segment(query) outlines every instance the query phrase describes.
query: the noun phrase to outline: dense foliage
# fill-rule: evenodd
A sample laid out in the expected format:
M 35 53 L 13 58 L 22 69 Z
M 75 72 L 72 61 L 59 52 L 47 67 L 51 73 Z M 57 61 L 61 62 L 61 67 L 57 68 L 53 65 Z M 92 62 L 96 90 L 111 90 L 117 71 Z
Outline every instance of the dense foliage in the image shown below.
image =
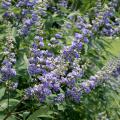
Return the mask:
M 112 55 L 107 49 L 111 47 L 111 38 L 113 42 L 117 37 L 120 38 L 120 0 L 91 0 L 93 1 L 85 0 L 4 0 L 0 2 L 0 67 L 0 120 L 52 120 L 105 120 L 120 120 L 120 76 L 119 78 L 120 70 L 120 59 Z M 109 57 L 111 60 L 106 63 Z

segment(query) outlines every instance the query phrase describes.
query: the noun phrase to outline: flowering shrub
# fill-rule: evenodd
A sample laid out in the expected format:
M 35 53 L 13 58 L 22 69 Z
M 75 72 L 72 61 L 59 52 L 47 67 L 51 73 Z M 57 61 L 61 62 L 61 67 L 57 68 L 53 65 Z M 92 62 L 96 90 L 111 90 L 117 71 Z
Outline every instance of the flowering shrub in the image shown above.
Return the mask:
M 84 107 L 90 98 L 94 98 L 96 97 L 95 93 L 102 94 L 105 88 L 110 88 L 106 85 L 110 85 L 114 79 L 118 79 L 120 72 L 120 60 L 115 58 L 105 66 L 104 64 L 108 56 L 112 57 L 112 55 L 105 49 L 110 46 L 111 42 L 104 39 L 107 38 L 112 38 L 119 37 L 120 33 L 120 26 L 119 9 L 120 2 L 116 0 L 101 2 L 102 0 L 94 1 L 92 6 L 87 0 L 87 2 L 72 0 L 58 0 L 60 1 L 53 0 L 49 1 L 45 0 L 4 0 L 1 2 L 0 21 L 0 42 L 1 46 L 0 49 L 1 53 L 0 64 L 0 83 L 2 92 L 0 96 L 1 100 L 1 119 L 5 120 L 8 119 L 23 119 L 27 120 L 44 119 L 58 119 L 62 120 L 68 118 L 71 113 L 68 112 L 69 110 L 74 112 L 74 115 L 70 117 L 71 120 L 82 119 L 103 119 L 98 115 L 96 118 L 96 114 L 101 114 L 97 110 L 95 115 L 90 115 L 93 111 L 86 111 L 86 114 L 76 109 L 83 110 L 87 109 Z M 85 4 L 89 5 L 89 10 L 81 11 Z M 106 119 L 109 118 L 109 113 L 106 112 Z M 104 109 L 100 109 L 101 112 Z M 103 99 L 101 103 L 105 100 Z

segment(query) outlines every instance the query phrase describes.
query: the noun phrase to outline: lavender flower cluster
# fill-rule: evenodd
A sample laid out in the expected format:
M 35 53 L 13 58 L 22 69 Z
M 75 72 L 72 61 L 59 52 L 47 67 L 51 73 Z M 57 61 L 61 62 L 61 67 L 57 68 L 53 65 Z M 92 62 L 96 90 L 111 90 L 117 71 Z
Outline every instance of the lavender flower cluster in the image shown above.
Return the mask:
M 57 5 L 53 4 L 55 2 L 51 1 L 51 2 L 46 4 L 46 9 L 50 10 L 50 11 L 59 15 L 65 16 L 66 15 L 62 10 L 61 12 L 61 8 L 67 9 L 68 7 L 68 1 L 66 0 L 58 0 L 56 4 Z
M 80 99 L 84 92 L 85 93 L 90 93 L 92 89 L 95 89 L 95 87 L 104 82 L 112 77 L 116 77 L 116 76 L 120 75 L 120 61 L 119 59 L 115 60 L 117 59 L 111 61 L 99 71 L 93 76 L 92 76 L 87 80 L 80 83 L 76 80 L 81 77 L 82 77 L 83 73 L 82 69 L 80 69 L 80 65 L 79 67 L 77 66 L 78 64 L 76 60 L 76 65 L 74 60 L 74 68 L 71 72 L 66 75 L 66 77 L 62 76 L 62 73 L 60 77 L 59 73 L 60 74 L 58 70 L 56 74 L 54 70 L 50 72 L 45 74 L 39 78 L 40 81 L 38 85 L 36 85 L 32 88 L 30 88 L 26 89 L 26 92 L 27 96 L 37 95 L 38 99 L 39 97 L 40 102 L 44 102 L 46 98 L 47 97 L 53 93 L 55 94 L 56 92 L 57 96 L 54 97 L 54 102 L 61 102 L 65 99 L 70 98 L 68 99 L 76 102 L 80 102 Z M 61 89 L 65 88 L 64 89 L 66 88 L 66 91 L 64 91 L 66 93 L 61 92 L 64 90 Z
M 2 9 L 3 7 L 6 11 L 3 16 L 5 18 L 10 21 L 11 19 L 16 21 L 14 22 L 18 24 L 16 26 L 20 25 L 19 26 L 18 29 L 20 34 L 24 36 L 28 35 L 29 34 L 32 27 L 33 26 L 36 24 L 39 19 L 39 15 L 38 14 L 39 10 L 36 10 L 36 6 L 38 5 L 39 1 L 40 0 L 22 0 L 24 1 L 18 0 L 17 2 L 13 3 L 12 0 L 7 0 L 9 1 L 3 1 L 2 4 Z M 14 9 L 17 11 L 15 11 L 11 9 L 14 5 Z
M 109 36 L 113 36 L 120 33 L 120 30 L 118 26 L 120 25 L 120 20 L 115 17 L 115 7 L 117 6 L 118 2 L 117 0 L 112 1 L 114 2 L 109 2 L 109 7 L 107 7 L 101 11 L 97 11 L 96 14 L 96 19 L 92 21 L 92 22 L 94 26 L 93 25 L 93 30 L 98 33 L 99 30 L 100 32 L 101 35 Z M 100 31 L 99 29 L 101 25 L 101 29 Z M 114 21 L 112 20 L 113 18 L 114 20 Z M 95 10 L 96 12 L 96 9 Z
M 77 16 L 77 19 L 75 23 L 75 26 L 78 28 L 79 32 L 74 33 L 74 40 L 73 40 L 71 45 L 69 46 L 65 46 L 62 53 L 66 60 L 69 60 L 67 61 L 71 62 L 75 59 L 73 58 L 80 58 L 80 52 L 83 47 L 84 42 L 85 43 L 88 43 L 89 42 L 89 38 L 93 36 L 93 34 L 91 30 L 91 28 L 92 26 L 84 20 L 85 19 L 80 16 Z M 71 20 L 71 15 L 70 18 Z
M 68 65 L 61 56 L 57 56 L 53 53 L 47 50 L 42 50 L 43 46 L 43 43 L 41 47 L 41 42 L 43 42 L 43 40 L 44 39 L 40 36 L 35 36 L 35 41 L 33 44 L 32 51 L 33 55 L 32 56 L 29 60 L 30 65 L 29 66 L 28 70 L 30 75 L 38 81 L 38 85 L 34 85 L 36 86 L 32 88 L 28 88 L 26 91 L 27 95 L 31 96 L 33 94 L 37 95 L 40 101 L 43 102 L 45 102 L 44 101 L 48 95 L 52 94 L 52 92 L 57 93 L 59 93 L 61 90 L 63 86 L 67 86 L 71 88 L 71 87 L 75 85 L 75 82 L 77 78 L 82 77 L 83 73 L 82 69 L 78 65 L 78 60 L 74 61 L 73 65 L 71 65 L 71 72 L 67 73 Z
M 1 75 L 0 79 L 0 83 L 4 82 L 11 79 L 12 78 L 16 76 L 16 71 L 13 66 L 16 62 L 16 59 L 15 54 L 16 53 L 12 52 L 13 44 L 13 40 L 11 35 L 9 35 L 9 37 L 7 39 L 6 47 L 4 51 L 4 58 L 2 62 L 2 65 L 0 69 L 0 75 Z
M 74 38 L 71 45 L 69 46 L 65 46 L 62 52 L 63 56 L 64 54 L 65 59 L 71 62 L 75 59 L 73 58 L 79 58 L 80 52 L 82 49 L 84 45 L 84 44 L 89 43 L 90 40 L 95 38 L 97 35 L 104 36 L 115 36 L 120 34 L 120 19 L 115 17 L 115 8 L 117 5 L 117 0 L 114 1 L 109 3 L 109 7 L 102 9 L 101 11 L 96 11 L 96 8 L 95 9 L 95 18 L 96 19 L 92 20 L 92 24 L 89 23 L 85 18 L 85 16 L 78 16 L 77 14 L 77 19 L 75 20 L 74 16 L 69 16 L 69 18 L 73 23 L 78 30 L 79 31 L 74 33 Z M 99 0 L 99 4 L 101 3 Z M 112 20 L 114 17 L 114 21 Z M 87 18 L 89 18 L 88 15 Z M 98 7 L 97 9 L 98 10 Z
M 6 59 L 2 62 L 2 66 L 0 70 L 1 76 L 0 80 L 1 78 L 0 82 L 3 82 L 7 80 L 11 79 L 11 78 L 16 76 L 16 71 L 13 67 L 12 65 L 13 65 L 11 61 L 9 60 L 11 59 L 9 56 L 9 59 Z
M 34 87 L 29 87 L 31 88 L 26 89 L 26 95 L 30 97 L 30 96 L 35 95 L 41 101 L 39 102 L 44 102 L 48 96 L 52 95 L 50 94 L 55 94 L 54 101 L 61 102 L 66 98 L 67 99 L 68 98 L 74 101 L 79 102 L 81 96 L 83 92 L 88 93 L 100 83 L 107 79 L 109 79 L 109 77 L 113 72 L 114 68 L 116 71 L 116 67 L 120 66 L 118 61 L 116 66 L 111 66 L 112 69 L 105 69 L 104 72 L 102 71 L 104 68 L 100 71 L 94 76 L 91 76 L 89 80 L 79 83 L 79 79 L 85 74 L 79 64 L 80 58 L 80 51 L 82 48 L 84 43 L 88 43 L 89 39 L 93 38 L 94 35 L 95 37 L 95 32 L 102 26 L 107 27 L 105 26 L 106 24 L 106 20 L 109 20 L 107 21 L 110 25 L 114 25 L 109 23 L 111 23 L 111 18 L 114 11 L 111 11 L 111 8 L 106 11 L 101 12 L 97 13 L 95 21 L 94 20 L 95 24 L 92 25 L 88 23 L 80 16 L 78 16 L 76 21 L 75 23 L 76 27 L 80 30 L 80 33 L 75 33 L 74 37 L 75 37 L 73 41 L 71 46 L 65 46 L 62 51 L 63 52 L 59 55 L 55 55 L 54 52 L 47 50 L 42 50 L 44 46 L 43 39 L 41 44 L 41 36 L 35 36 L 35 41 L 37 37 L 37 41 L 34 42 L 32 50 L 33 55 L 30 59 L 30 64 L 28 70 L 33 79 L 34 80 L 38 81 Z M 63 37 L 59 34 L 54 35 L 57 39 L 61 39 Z M 103 34 L 105 35 L 109 35 L 110 36 L 114 34 Z M 71 21 L 73 18 L 70 17 Z
M 45 49 L 45 42 L 43 37 L 37 33 L 35 33 L 34 42 L 31 49 L 31 56 L 29 60 L 28 72 L 31 77 L 33 81 L 34 86 L 26 89 L 25 92 L 27 97 L 36 96 L 40 102 L 44 102 L 47 98 L 49 96 L 53 94 L 55 95 L 54 102 L 61 102 L 68 98 L 75 102 L 79 102 L 82 94 L 84 93 L 88 93 L 98 85 L 102 82 L 108 79 L 114 72 L 119 74 L 119 68 L 120 64 L 119 59 L 115 64 L 111 64 L 111 68 L 104 68 L 95 75 L 90 77 L 90 79 L 80 83 L 79 79 L 83 78 L 84 71 L 80 65 L 80 59 L 81 61 L 80 54 L 81 50 L 85 44 L 89 43 L 89 41 L 97 34 L 111 36 L 115 35 L 119 33 L 119 29 L 118 25 L 120 25 L 119 21 L 116 18 L 114 23 L 111 19 L 114 17 L 114 9 L 116 6 L 117 1 L 114 1 L 114 4 L 110 4 L 108 8 L 102 11 L 96 11 L 96 18 L 92 21 L 91 25 L 85 18 L 81 16 L 77 16 L 77 18 L 74 22 L 74 16 L 69 16 L 69 20 L 75 23 L 75 25 L 78 30 L 79 31 L 74 33 L 74 38 L 70 46 L 66 45 L 61 51 L 59 55 L 54 53 L 51 49 Z M 35 25 L 39 25 L 39 17 L 38 12 L 44 16 L 46 16 L 44 10 L 38 7 L 37 8 L 38 0 L 32 0 L 34 1 L 26 0 L 22 0 L 24 1 L 19 0 L 15 4 L 16 8 L 21 10 L 20 14 L 12 13 L 10 7 L 14 4 L 9 0 L 2 3 L 3 8 L 7 10 L 3 17 L 8 17 L 15 16 L 16 21 L 22 20 L 20 32 L 23 35 L 27 36 L 31 27 Z M 7 54 L 7 60 L 4 60 L 2 64 L 3 64 L 2 69 L 1 67 L 2 81 L 10 79 L 16 75 L 15 69 L 13 67 L 14 63 L 9 56 L 14 53 Z M 55 47 L 55 43 L 60 45 L 58 40 L 62 38 L 62 34 L 55 33 L 54 39 L 51 39 L 49 45 Z M 67 2 L 62 0 L 58 3 L 59 5 L 67 8 Z M 67 24 L 67 29 L 71 28 L 71 24 Z M 16 57 L 13 54 L 12 58 Z M 103 28 L 100 30 L 101 26 Z
M 80 86 L 85 93 L 88 93 L 97 86 L 102 83 L 110 79 L 112 78 L 110 77 L 116 77 L 120 75 L 120 59 L 118 58 L 119 59 L 114 59 L 108 62 L 109 63 L 105 66 L 93 76 L 90 77 L 89 80 L 87 80 L 81 83 Z

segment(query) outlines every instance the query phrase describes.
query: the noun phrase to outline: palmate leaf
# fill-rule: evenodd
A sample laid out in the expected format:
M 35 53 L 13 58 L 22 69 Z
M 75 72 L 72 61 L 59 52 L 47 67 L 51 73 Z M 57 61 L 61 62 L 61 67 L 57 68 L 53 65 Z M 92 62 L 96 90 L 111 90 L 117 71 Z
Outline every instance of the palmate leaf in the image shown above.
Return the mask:
M 38 118 L 53 118 L 52 113 L 53 115 L 53 111 L 47 106 L 43 106 L 41 107 L 29 116 L 27 120 L 38 120 Z

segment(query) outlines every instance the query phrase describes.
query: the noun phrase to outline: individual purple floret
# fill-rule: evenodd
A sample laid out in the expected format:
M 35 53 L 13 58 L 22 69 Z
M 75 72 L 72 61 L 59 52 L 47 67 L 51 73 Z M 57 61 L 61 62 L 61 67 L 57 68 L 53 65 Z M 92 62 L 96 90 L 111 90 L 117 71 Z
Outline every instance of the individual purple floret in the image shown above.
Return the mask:
M 63 37 L 59 34 L 55 34 L 55 37 L 59 39 L 61 39 Z
M 2 8 L 7 9 L 9 8 L 11 4 L 11 0 L 6 0 L 8 1 L 3 1 L 2 4 Z
M 12 82 L 10 85 L 10 89 L 12 90 L 16 90 L 18 86 L 18 82 Z
M 61 93 L 57 95 L 58 96 L 54 98 L 54 102 L 56 103 L 60 103 L 64 101 L 65 97 L 66 96 L 62 93 Z
M 67 8 L 68 3 L 67 0 L 60 0 L 59 3 L 60 6 Z

